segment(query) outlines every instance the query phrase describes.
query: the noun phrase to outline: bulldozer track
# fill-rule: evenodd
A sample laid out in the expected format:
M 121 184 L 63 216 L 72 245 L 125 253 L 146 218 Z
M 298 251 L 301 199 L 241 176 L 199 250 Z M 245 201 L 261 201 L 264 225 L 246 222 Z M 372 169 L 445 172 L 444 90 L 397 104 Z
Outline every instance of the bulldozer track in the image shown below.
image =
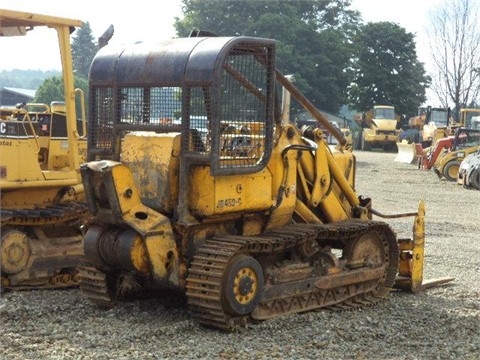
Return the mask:
M 27 263 L 34 264 L 35 270 L 39 267 L 45 267 L 51 259 L 47 258 L 52 254 L 52 250 L 62 247 L 67 251 L 61 256 L 56 257 L 72 257 L 74 262 L 66 271 L 62 270 L 64 265 L 53 265 L 52 269 L 58 266 L 55 272 L 44 272 L 41 276 L 33 275 L 35 277 L 12 280 L 12 275 L 2 274 L 1 281 L 1 287 L 5 289 L 16 290 L 43 289 L 53 289 L 75 287 L 80 284 L 74 267 L 79 261 L 80 255 L 74 256 L 68 251 L 69 247 L 77 249 L 81 246 L 81 237 L 80 228 L 81 222 L 86 222 L 89 211 L 85 202 L 70 202 L 61 204 L 53 205 L 31 209 L 0 209 L 0 218 L 2 230 L 2 234 L 6 234 L 12 229 L 29 237 L 31 242 L 41 243 L 42 255 L 34 251 L 30 255 L 32 260 Z M 40 229 L 58 226 L 68 227 L 73 226 L 78 228 L 76 236 L 71 234 L 62 238 L 48 238 Z M 37 231 L 44 235 L 37 238 Z
M 353 283 L 345 282 L 337 286 L 324 287 L 322 280 L 331 277 L 312 274 L 311 276 L 281 283 L 276 283 L 270 279 L 263 292 L 259 302 L 253 311 L 247 314 L 235 314 L 225 309 L 223 296 L 226 274 L 233 259 L 243 255 L 267 258 L 272 254 L 285 252 L 299 246 L 313 242 L 323 243 L 338 242 L 348 243 L 371 231 L 384 234 L 391 230 L 386 223 L 351 219 L 332 224 L 293 224 L 283 228 L 270 231 L 258 236 L 220 235 L 205 241 L 196 252 L 190 265 L 185 290 L 189 308 L 194 318 L 202 325 L 225 331 L 231 331 L 254 322 L 289 314 L 322 309 L 326 310 L 343 311 L 369 306 L 384 300 L 393 286 L 397 269 L 398 249 L 395 237 L 382 236 L 382 243 L 386 256 L 386 264 L 378 269 L 356 270 L 362 274 L 371 272 L 375 274 Z M 110 308 L 116 305 L 116 279 L 92 266 L 84 266 L 79 269 L 80 286 L 84 295 L 99 307 Z M 262 268 L 275 265 L 262 262 Z
M 52 206 L 39 207 L 32 209 L 0 209 L 0 220 L 2 226 L 12 225 L 21 226 L 48 225 L 66 222 L 68 221 L 75 220 L 85 217 L 89 214 L 87 204 L 82 202 L 72 202 L 65 204 L 60 204 Z
M 3 289 L 10 290 L 17 290 L 21 291 L 26 290 L 36 290 L 43 289 L 41 290 L 55 289 L 70 288 L 79 286 L 79 280 L 77 274 L 60 274 L 51 277 L 47 279 L 43 282 L 36 283 L 34 282 L 30 284 L 27 283 L 25 284 L 10 286 L 8 277 L 2 276 L 1 281 Z
M 83 266 L 79 268 L 79 272 L 78 276 L 80 281 L 80 287 L 84 295 L 91 301 L 98 306 L 104 308 L 111 308 L 115 306 L 115 299 L 110 292 L 111 288 L 109 287 L 109 283 L 107 279 L 107 274 L 103 273 L 92 266 Z
M 186 287 L 188 302 L 191 312 L 198 322 L 206 326 L 228 331 L 245 325 L 256 320 L 262 320 L 288 314 L 324 308 L 334 310 L 343 310 L 369 306 L 384 299 L 392 286 L 396 271 L 396 265 L 389 265 L 380 278 L 371 279 L 353 284 L 348 284 L 325 289 L 314 286 L 318 278 L 314 276 L 285 284 L 267 286 L 258 305 L 250 315 L 233 315 L 225 311 L 222 301 L 222 292 L 224 277 L 229 261 L 238 254 L 245 253 L 255 256 L 261 253 L 284 251 L 314 238 L 323 240 L 350 241 L 370 231 L 383 232 L 386 224 L 379 222 L 369 222 L 353 220 L 348 220 L 335 224 L 317 225 L 297 224 L 265 233 L 261 236 L 248 237 L 234 236 L 219 236 L 207 241 L 197 252 L 190 267 Z M 383 244 L 387 254 L 387 264 L 394 257 L 398 257 L 398 249 L 394 238 L 383 237 Z M 388 283 L 381 289 L 378 288 L 388 277 Z

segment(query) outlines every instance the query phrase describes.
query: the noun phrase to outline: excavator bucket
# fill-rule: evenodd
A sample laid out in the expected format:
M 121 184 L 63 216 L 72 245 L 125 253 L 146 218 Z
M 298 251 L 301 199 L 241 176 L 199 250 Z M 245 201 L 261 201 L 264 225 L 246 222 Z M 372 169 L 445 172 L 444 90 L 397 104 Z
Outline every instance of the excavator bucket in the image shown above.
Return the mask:
M 413 229 L 413 239 L 398 239 L 400 253 L 399 256 L 399 264 L 398 275 L 395 281 L 395 288 L 409 291 L 416 293 L 428 288 L 444 284 L 455 280 L 451 277 L 445 277 L 423 281 L 425 235 L 425 205 L 423 201 L 420 201 L 417 215 L 415 217 Z
M 404 163 L 410 164 L 414 163 L 417 159 L 416 148 L 416 144 L 414 143 L 409 143 L 405 140 L 400 141 L 402 142 L 397 142 L 398 153 L 394 160 L 394 161 Z

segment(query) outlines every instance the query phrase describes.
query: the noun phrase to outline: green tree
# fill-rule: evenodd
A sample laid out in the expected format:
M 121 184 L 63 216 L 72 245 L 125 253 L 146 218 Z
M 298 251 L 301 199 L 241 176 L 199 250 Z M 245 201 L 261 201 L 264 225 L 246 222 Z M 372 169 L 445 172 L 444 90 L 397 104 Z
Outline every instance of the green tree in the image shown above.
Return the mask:
M 98 50 L 98 47 L 92 34 L 89 22 L 85 22 L 83 27 L 77 29 L 72 38 L 72 46 L 71 44 L 72 52 L 73 65 L 74 71 L 76 76 L 84 79 L 88 79 L 90 65 L 94 57 Z
M 344 69 L 348 66 L 352 53 L 349 43 L 359 18 L 358 12 L 349 10 L 350 0 L 311 0 L 295 1 L 273 0 L 249 0 L 239 1 L 217 0 L 183 0 L 184 18 L 176 21 L 175 26 L 179 36 L 187 36 L 191 30 L 206 30 L 221 36 L 256 36 L 276 39 L 277 45 L 277 66 L 282 73 L 295 75 L 296 85 L 315 106 L 335 113 L 346 100 L 346 90 L 349 83 L 349 75 Z
M 55 77 L 50 77 L 44 80 L 44 81 L 38 88 L 36 92 L 34 102 L 49 104 L 53 101 L 64 101 L 63 81 L 61 76 L 53 76 Z
M 58 75 L 60 71 L 52 70 L 45 71 L 39 70 L 23 70 L 16 69 L 12 70 L 4 70 L 0 71 L 0 83 L 2 87 L 13 87 L 27 89 L 37 89 L 44 80 L 49 77 Z
M 48 78 L 41 84 L 37 90 L 35 95 L 34 102 L 41 103 L 49 104 L 54 101 L 65 101 L 64 93 L 64 89 L 63 78 L 60 76 L 54 76 Z M 85 102 L 88 98 L 88 84 L 87 80 L 79 77 L 75 77 L 74 82 L 75 87 L 80 89 L 84 92 Z M 80 118 L 82 114 L 81 111 L 81 104 L 77 95 L 76 107 L 77 117 Z
M 351 102 L 357 110 L 366 111 L 376 104 L 394 105 L 398 113 L 405 114 L 415 114 L 418 108 L 426 99 L 426 89 L 429 85 L 430 79 L 425 72 L 424 65 L 418 60 L 415 47 L 414 35 L 393 22 L 379 22 L 363 25 L 354 40 L 355 55 L 352 61 L 351 69 L 353 73 L 352 82 L 349 91 L 349 95 Z

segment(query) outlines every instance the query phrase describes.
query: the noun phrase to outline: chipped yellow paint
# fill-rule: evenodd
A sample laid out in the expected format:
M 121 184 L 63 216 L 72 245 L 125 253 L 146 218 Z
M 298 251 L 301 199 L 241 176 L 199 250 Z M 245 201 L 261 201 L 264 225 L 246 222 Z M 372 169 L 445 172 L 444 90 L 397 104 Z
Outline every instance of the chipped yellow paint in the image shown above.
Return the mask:
M 398 239 L 400 253 L 399 266 L 399 276 L 402 277 L 398 280 L 396 285 L 402 288 L 409 289 L 414 292 L 422 289 L 424 262 L 425 228 L 425 205 L 423 201 L 419 202 L 418 215 L 415 217 L 413 231 L 413 239 Z
M 158 279 L 168 279 L 174 284 L 178 283 L 178 254 L 175 241 L 173 234 L 167 225 L 157 230 L 164 229 L 158 234 L 148 234 L 145 239 L 145 243 L 150 260 L 154 276 Z
M 132 263 L 136 270 L 142 273 L 147 274 L 149 273 L 149 266 L 147 252 L 142 237 L 138 234 L 133 242 L 131 250 L 130 256 Z
M 178 253 L 172 227 L 169 219 L 160 213 L 142 204 L 139 192 L 136 186 L 130 169 L 121 163 L 115 163 L 110 170 L 116 192 L 121 214 L 123 221 L 137 231 L 141 236 L 142 241 L 135 240 L 134 245 L 131 251 L 131 258 L 134 266 L 145 272 L 147 264 L 153 276 L 159 280 L 169 280 L 178 284 Z
M 262 211 L 271 208 L 272 202 L 271 173 L 266 170 L 257 173 L 246 175 L 232 175 L 211 177 L 209 166 L 193 166 L 191 172 L 190 181 L 192 185 L 190 188 L 189 197 L 190 211 L 197 216 L 208 216 L 238 212 Z
M 136 184 L 140 192 L 140 196 L 144 204 L 159 211 L 169 213 L 173 211 L 174 205 L 178 196 L 178 170 L 180 142 L 180 135 L 176 133 L 159 134 L 150 132 L 132 132 L 125 136 L 122 146 L 121 161 L 131 169 Z

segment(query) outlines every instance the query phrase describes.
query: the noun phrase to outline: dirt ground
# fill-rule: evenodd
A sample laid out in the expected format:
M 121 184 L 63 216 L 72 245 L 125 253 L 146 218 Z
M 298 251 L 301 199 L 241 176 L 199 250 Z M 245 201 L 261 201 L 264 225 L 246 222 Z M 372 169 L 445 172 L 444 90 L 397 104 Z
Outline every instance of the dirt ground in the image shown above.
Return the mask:
M 480 226 L 480 191 L 472 189 L 466 189 L 454 182 L 450 182 L 445 179 L 439 179 L 433 171 L 419 170 L 415 164 L 406 164 L 393 161 L 397 153 L 355 151 L 357 162 L 356 190 L 359 195 L 372 198 L 373 208 L 380 212 L 385 214 L 411 212 L 416 210 L 419 200 L 424 200 L 426 207 L 426 275 L 439 276 L 456 276 L 458 283 L 462 283 L 462 271 L 468 272 L 473 276 L 480 276 L 480 240 L 478 233 Z M 399 237 L 411 237 L 412 218 L 385 220 L 396 230 Z M 480 277 L 476 290 L 480 291 Z
M 0 358 L 8 360 L 43 359 L 249 359 L 352 359 L 356 360 L 479 359 L 480 349 L 480 213 L 479 209 L 480 191 L 466 189 L 454 183 L 439 179 L 432 171 L 421 171 L 414 165 L 394 162 L 395 153 L 355 151 L 357 159 L 356 190 L 359 195 L 372 198 L 374 209 L 385 214 L 415 212 L 421 198 L 426 202 L 426 241 L 425 278 L 456 277 L 453 283 L 416 294 L 394 291 L 388 300 L 374 306 L 352 311 L 321 311 L 290 315 L 261 322 L 241 331 L 227 334 L 201 327 L 191 317 L 187 309 L 158 299 L 140 300 L 121 304 L 108 311 L 97 308 L 84 299 L 79 289 L 47 291 L 29 291 L 4 293 L 0 298 L 1 323 L 0 328 Z M 400 237 L 411 237 L 413 218 L 386 220 Z

